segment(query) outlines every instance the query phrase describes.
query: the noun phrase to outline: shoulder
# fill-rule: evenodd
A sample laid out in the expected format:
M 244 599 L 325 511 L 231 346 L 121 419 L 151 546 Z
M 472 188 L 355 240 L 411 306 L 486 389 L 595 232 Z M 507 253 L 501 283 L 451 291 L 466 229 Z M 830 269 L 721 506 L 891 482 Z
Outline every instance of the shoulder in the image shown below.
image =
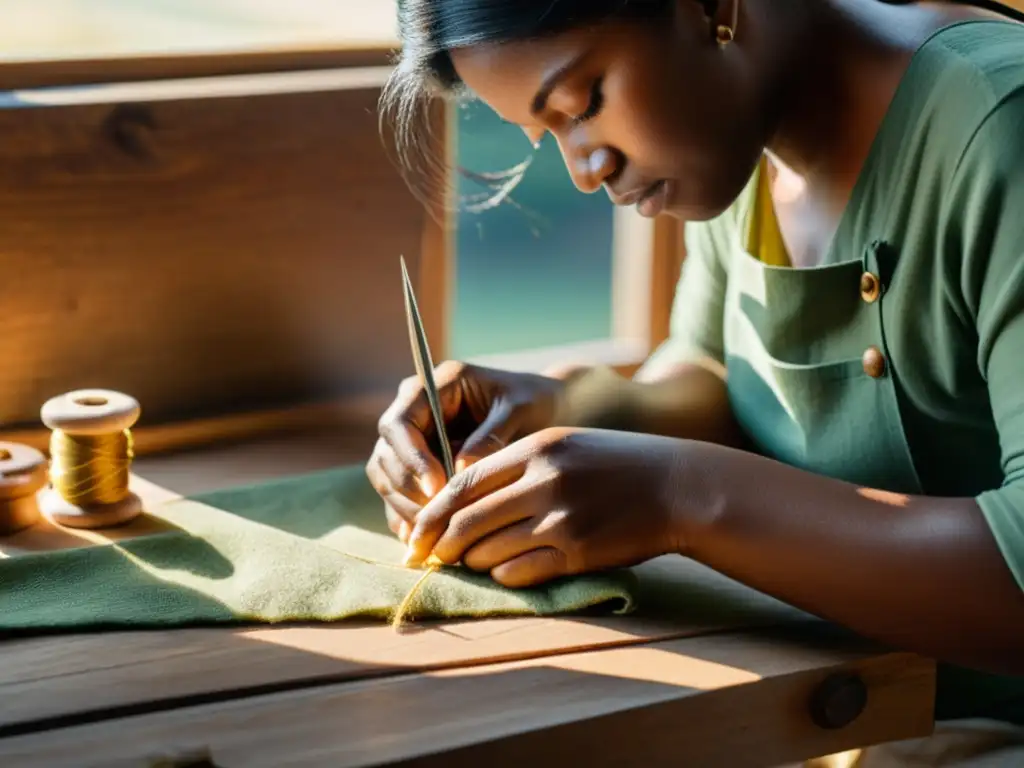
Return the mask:
M 991 217 L 1000 206 L 999 199 L 1008 200 L 1021 194 L 1024 176 L 1024 24 L 998 21 L 961 22 L 937 33 L 918 50 L 901 88 L 904 97 L 896 100 L 894 127 L 882 175 L 888 178 L 887 187 L 913 190 L 913 203 L 910 207 L 934 222 L 937 215 L 942 228 L 956 230 L 971 224 L 971 217 L 984 212 L 989 219 L 985 228 L 992 230 L 995 223 Z M 1012 226 L 1012 221 L 1003 220 L 1001 226 Z
M 947 200 L 951 203 L 948 213 L 955 220 L 983 213 L 988 220 L 985 230 L 1016 228 L 1024 223 L 1024 215 L 1005 216 L 1024 200 L 1024 24 L 1005 22 L 972 22 L 953 27 L 935 39 L 944 56 L 943 84 L 934 97 L 938 105 L 932 122 L 934 134 L 951 136 L 945 145 L 951 152 L 947 160 L 950 170 Z
M 971 21 L 954 25 L 935 34 L 919 51 L 908 87 L 925 90 L 922 113 L 932 132 L 949 136 L 950 143 L 942 148 L 952 150 L 958 156 L 976 148 L 975 137 L 985 129 L 999 128 L 1007 120 L 1020 115 L 1020 94 L 1024 87 L 1024 23 L 998 21 Z
M 1024 317 L 1024 129 L 1024 25 L 996 24 L 988 39 L 990 49 L 986 49 L 981 39 L 950 40 L 950 50 L 957 55 L 957 63 L 950 76 L 955 78 L 957 99 L 950 92 L 947 123 L 959 120 L 959 128 L 945 130 L 955 135 L 957 152 L 951 153 L 943 201 L 941 236 L 947 250 L 948 283 L 959 284 L 960 293 L 973 318 L 979 338 L 979 359 L 984 363 L 1004 330 Z
M 949 79 L 981 88 L 975 95 L 984 98 L 993 95 L 998 96 L 1001 90 L 1013 89 L 1019 81 L 1024 64 L 1024 24 L 1018 22 L 989 20 L 983 21 L 976 20 L 957 23 L 935 32 L 922 46 L 916 58 L 924 60 L 925 66 L 938 66 Z

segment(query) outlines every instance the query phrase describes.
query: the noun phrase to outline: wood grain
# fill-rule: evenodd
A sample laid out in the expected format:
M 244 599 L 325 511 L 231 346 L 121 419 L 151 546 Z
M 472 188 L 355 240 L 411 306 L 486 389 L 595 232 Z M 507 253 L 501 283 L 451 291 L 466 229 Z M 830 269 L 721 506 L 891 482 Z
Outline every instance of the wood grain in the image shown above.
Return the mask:
M 180 54 L 161 54 L 83 57 L 0 62 L 0 90 L 13 90 L 84 85 L 115 82 L 134 82 L 182 78 L 287 72 L 348 67 L 384 66 L 391 63 L 395 54 L 395 46 L 384 44 L 355 44 L 348 46 L 301 47 L 295 46 L 280 49 L 238 49 Z
M 321 401 L 313 401 L 285 407 L 225 414 L 149 425 L 143 424 L 133 430 L 134 448 L 137 459 L 153 456 L 163 459 L 168 454 L 178 454 L 210 449 L 239 447 L 246 453 L 255 450 L 277 465 L 280 474 L 286 474 L 290 459 L 281 464 L 281 457 L 292 452 L 295 441 L 307 449 L 311 436 L 320 455 L 313 463 L 318 467 L 326 461 L 330 467 L 339 463 L 365 461 L 368 448 L 376 439 L 376 421 L 395 397 L 395 387 L 387 386 L 377 391 Z M 0 429 L 0 441 L 25 444 L 47 453 L 49 448 L 50 430 L 40 426 L 33 428 Z M 504 362 L 516 369 L 542 371 L 551 362 L 541 354 L 534 365 L 521 365 L 523 356 L 494 356 L 485 362 L 500 369 Z M 610 366 L 624 376 L 631 376 L 642 366 L 642 355 L 634 361 Z M 187 468 L 176 476 L 179 481 L 189 484 L 189 478 L 195 476 L 196 463 L 194 458 L 185 458 L 183 464 Z M 162 461 L 150 465 L 138 460 L 135 466 L 152 468 L 160 474 L 168 465 Z M 580 350 L 578 358 L 581 362 L 594 361 L 589 349 Z M 203 488 L 226 487 L 220 479 L 211 478 L 213 484 L 204 483 Z M 314 455 L 307 451 L 300 454 L 302 460 L 312 460 Z M 437 312 L 437 304 L 432 302 L 431 312 Z M 562 355 L 559 360 L 573 359 Z M 250 471 L 246 476 L 257 476 Z
M 195 98 L 147 99 L 144 88 L 110 102 L 98 88 L 93 102 L 78 92 L 76 104 L 0 109 L 0 199 L 7 223 L 0 231 L 0 302 L 7 319 L 0 340 L 0 427 L 38 424 L 38 408 L 50 395 L 94 385 L 127 391 L 144 403 L 140 428 L 190 417 L 216 416 L 391 388 L 411 370 L 398 280 L 398 254 L 405 254 L 414 269 L 420 261 L 425 215 L 385 155 L 376 120 L 377 88 L 325 88 L 323 73 L 311 73 L 309 90 L 293 77 L 286 93 L 278 87 L 261 90 L 259 75 L 246 79 L 251 92 L 213 98 L 204 93 L 212 81 L 197 82 Z
M 0 740 L 0 758 L 5 766 L 141 766 L 146 755 L 195 747 L 209 750 L 215 764 L 227 766 L 431 766 L 612 765 L 761 767 L 889 740 L 925 735 L 932 729 L 934 665 L 907 654 L 883 654 L 846 638 L 804 633 L 752 636 L 729 634 L 427 674 L 408 675 L 242 699 Z M 838 730 L 821 730 L 810 720 L 808 704 L 815 687 L 836 671 L 857 672 L 869 688 L 867 709 L 850 725 Z
M 365 460 L 366 445 L 372 446 L 376 434 L 375 422 L 394 398 L 395 390 L 390 387 L 379 391 L 321 401 L 314 401 L 286 407 L 225 414 L 137 427 L 133 432 L 133 444 L 136 457 L 177 453 L 218 446 L 255 445 L 280 437 L 286 440 L 312 432 L 335 437 L 334 443 L 347 444 L 347 436 L 354 433 L 369 441 L 359 446 L 360 453 L 357 457 L 350 453 L 353 461 Z M 28 445 L 48 454 L 50 431 L 43 426 L 32 428 L 0 430 L 0 440 Z M 344 461 L 344 453 L 333 455 L 333 461 Z
M 2 644 L 4 664 L 0 666 L 0 735 L 44 729 L 73 719 L 100 719 L 141 709 L 173 707 L 188 702 L 234 697 L 242 693 L 369 678 L 406 671 L 442 669 L 693 636 L 715 631 L 814 622 L 810 617 L 681 557 L 658 559 L 636 569 L 641 582 L 638 613 L 629 617 L 495 619 L 421 624 L 397 633 L 385 624 L 350 622 L 302 627 L 267 627 L 205 628 L 10 638 Z M 93 545 L 98 537 L 94 532 L 89 540 L 65 541 L 49 537 L 54 547 Z M 38 530 L 34 539 L 23 534 L 20 542 L 44 543 Z M 123 531 L 102 534 L 113 541 L 127 534 Z M 8 541 L 17 547 L 18 536 Z

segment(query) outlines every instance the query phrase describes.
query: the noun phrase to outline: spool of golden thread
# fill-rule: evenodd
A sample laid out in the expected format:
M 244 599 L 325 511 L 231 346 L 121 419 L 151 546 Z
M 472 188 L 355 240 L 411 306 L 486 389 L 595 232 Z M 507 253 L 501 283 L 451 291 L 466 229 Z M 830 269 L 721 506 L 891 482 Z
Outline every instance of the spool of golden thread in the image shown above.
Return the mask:
M 108 390 L 79 390 L 48 400 L 41 410 L 41 421 L 51 429 L 49 487 L 41 496 L 39 505 L 44 515 L 57 524 L 75 528 L 105 528 L 129 522 L 142 512 L 141 500 L 129 489 L 130 470 L 133 457 L 131 429 L 138 420 L 141 410 L 139 403 L 128 395 Z M 442 567 L 442 563 L 432 556 L 423 564 L 424 572 L 394 611 L 391 624 L 397 630 L 406 622 L 416 600 L 428 578 Z
M 47 483 L 47 464 L 45 456 L 39 451 L 29 446 L 15 443 L 0 442 L 0 535 L 10 535 L 34 525 L 40 518 L 36 495 Z
M 94 529 L 125 524 L 142 512 L 141 500 L 129 488 L 130 469 L 133 456 L 131 429 L 139 418 L 141 407 L 135 399 L 115 391 L 94 389 L 70 392 L 47 401 L 41 410 L 41 421 L 51 429 L 49 487 L 40 498 L 40 507 L 44 515 L 54 522 L 67 527 Z

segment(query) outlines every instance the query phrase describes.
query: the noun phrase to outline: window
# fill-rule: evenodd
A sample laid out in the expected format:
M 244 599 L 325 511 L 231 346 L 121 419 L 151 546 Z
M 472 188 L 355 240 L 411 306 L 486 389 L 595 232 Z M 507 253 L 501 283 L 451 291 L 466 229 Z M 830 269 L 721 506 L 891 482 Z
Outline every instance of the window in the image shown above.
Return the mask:
M 606 194 L 585 195 L 574 187 L 555 143 L 548 138 L 536 153 L 527 174 L 508 201 L 487 211 L 463 211 L 458 214 L 450 328 L 449 356 L 461 359 L 607 339 L 612 335 L 612 280 L 613 224 L 612 206 Z M 483 104 L 473 103 L 457 110 L 457 154 L 460 165 L 472 171 L 498 171 L 517 165 L 533 151 L 520 129 L 502 122 Z M 460 195 L 471 196 L 484 190 L 480 185 L 465 179 L 460 184 Z

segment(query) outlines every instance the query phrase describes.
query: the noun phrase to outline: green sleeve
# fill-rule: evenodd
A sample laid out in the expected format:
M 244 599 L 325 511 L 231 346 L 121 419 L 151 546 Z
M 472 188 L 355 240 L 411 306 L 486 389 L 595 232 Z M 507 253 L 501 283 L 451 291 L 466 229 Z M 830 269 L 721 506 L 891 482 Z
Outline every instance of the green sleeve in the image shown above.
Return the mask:
M 1000 440 L 1004 478 L 1003 486 L 981 493 L 976 499 L 1008 564 L 1019 584 L 1024 588 L 1024 132 L 1024 90 L 1018 90 L 991 111 L 963 153 L 953 181 L 950 223 L 947 244 L 960 249 L 961 259 L 958 278 L 966 311 L 973 317 L 978 346 L 977 362 L 988 389 L 992 413 Z
M 724 365 L 724 345 L 723 336 L 725 295 L 727 282 L 727 273 L 725 268 L 732 217 L 728 212 L 714 221 L 687 224 L 685 230 L 686 255 L 676 289 L 670 323 L 670 336 L 653 354 L 645 365 L 646 369 L 662 368 L 702 358 L 710 358 Z

